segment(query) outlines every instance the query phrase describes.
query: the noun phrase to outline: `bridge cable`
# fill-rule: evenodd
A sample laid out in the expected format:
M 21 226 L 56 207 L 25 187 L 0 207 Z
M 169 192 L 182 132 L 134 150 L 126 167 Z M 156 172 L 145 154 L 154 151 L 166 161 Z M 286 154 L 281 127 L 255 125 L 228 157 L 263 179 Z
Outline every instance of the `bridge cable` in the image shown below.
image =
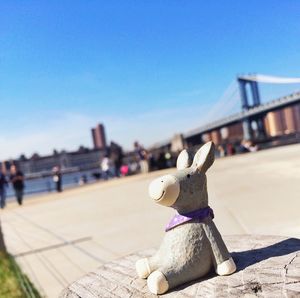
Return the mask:
M 247 81 L 252 81 L 264 83 L 281 84 L 291 84 L 300 83 L 300 78 L 293 78 L 279 77 L 266 75 L 258 74 L 254 74 L 256 75 L 251 75 L 239 76 L 240 79 L 243 79 Z

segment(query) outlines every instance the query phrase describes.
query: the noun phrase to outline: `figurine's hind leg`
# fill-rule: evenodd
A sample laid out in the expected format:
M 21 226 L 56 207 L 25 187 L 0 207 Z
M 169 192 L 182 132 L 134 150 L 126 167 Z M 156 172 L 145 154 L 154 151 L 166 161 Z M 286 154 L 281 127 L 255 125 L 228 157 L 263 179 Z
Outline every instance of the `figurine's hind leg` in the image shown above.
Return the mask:
M 231 274 L 236 271 L 236 266 L 233 260 L 230 255 L 226 246 L 217 228 L 212 220 L 210 220 L 203 224 L 203 225 L 206 235 L 211 245 L 212 249 L 214 262 L 215 270 L 218 275 L 227 275 Z
M 159 259 L 155 256 L 152 257 L 140 259 L 135 263 L 137 273 L 140 278 L 146 278 L 155 270 L 159 267 L 158 260 Z

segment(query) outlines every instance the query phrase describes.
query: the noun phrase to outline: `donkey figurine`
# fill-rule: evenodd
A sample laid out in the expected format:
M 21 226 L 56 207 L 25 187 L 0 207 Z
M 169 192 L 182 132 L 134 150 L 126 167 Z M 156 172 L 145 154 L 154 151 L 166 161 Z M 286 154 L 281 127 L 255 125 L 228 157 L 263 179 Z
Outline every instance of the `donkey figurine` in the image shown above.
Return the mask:
M 149 258 L 145 258 L 141 259 L 136 262 L 136 269 L 137 273 L 140 278 L 147 278 L 148 289 L 154 294 L 162 294 L 173 288 L 182 284 L 202 277 L 211 271 L 213 267 L 218 275 L 229 275 L 236 271 L 236 267 L 218 230 L 213 221 L 213 211 L 208 205 L 207 180 L 205 173 L 214 161 L 214 144 L 210 142 L 202 146 L 196 153 L 193 160 L 191 153 L 184 149 L 179 155 L 177 161 L 177 173 L 163 176 L 152 181 L 149 187 L 149 195 L 156 202 L 162 205 L 174 208 L 178 212 L 167 226 L 165 236 L 159 249 L 155 255 Z

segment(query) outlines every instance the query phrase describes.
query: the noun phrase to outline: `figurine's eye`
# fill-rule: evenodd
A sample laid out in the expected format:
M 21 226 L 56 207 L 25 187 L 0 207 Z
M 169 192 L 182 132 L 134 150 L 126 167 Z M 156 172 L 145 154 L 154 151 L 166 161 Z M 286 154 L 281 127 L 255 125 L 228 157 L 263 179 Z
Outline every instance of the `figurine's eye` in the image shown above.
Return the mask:
M 189 174 L 187 174 L 187 178 L 190 178 L 192 176 Z

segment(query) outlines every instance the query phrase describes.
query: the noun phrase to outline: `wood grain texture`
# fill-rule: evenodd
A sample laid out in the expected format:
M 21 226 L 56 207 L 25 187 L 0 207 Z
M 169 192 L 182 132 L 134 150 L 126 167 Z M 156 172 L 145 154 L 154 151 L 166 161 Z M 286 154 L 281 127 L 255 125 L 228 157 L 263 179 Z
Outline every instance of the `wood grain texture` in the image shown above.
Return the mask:
M 268 297 L 272 298 L 281 297 L 300 297 L 300 239 L 279 237 L 275 236 L 263 236 L 240 235 L 223 237 L 237 265 L 237 272 L 229 276 L 218 276 L 213 273 L 204 279 L 198 280 L 175 289 L 161 296 L 168 298 L 171 297 L 219 297 Z M 118 297 L 122 298 L 129 297 L 157 297 L 148 291 L 146 281 L 137 277 L 135 270 L 135 262 L 140 258 L 149 256 L 153 254 L 155 250 L 148 250 L 143 252 L 127 256 L 104 265 L 95 271 L 88 274 L 71 284 L 64 290 L 60 296 L 62 298 L 71 298 Z

